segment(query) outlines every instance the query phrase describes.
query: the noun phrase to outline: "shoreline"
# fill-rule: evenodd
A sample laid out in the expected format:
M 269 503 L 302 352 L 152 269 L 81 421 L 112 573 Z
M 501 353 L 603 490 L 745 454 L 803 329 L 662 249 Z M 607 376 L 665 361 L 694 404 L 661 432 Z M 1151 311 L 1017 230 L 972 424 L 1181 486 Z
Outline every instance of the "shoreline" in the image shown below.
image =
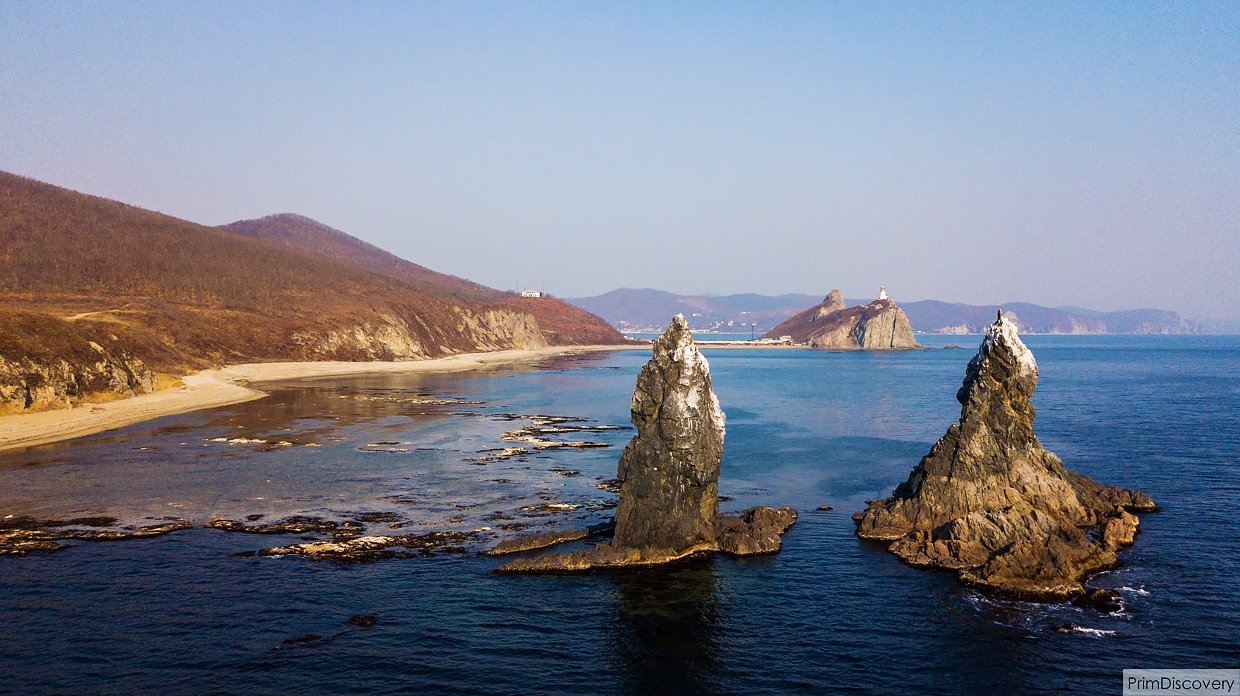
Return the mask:
M 182 378 L 182 385 L 132 397 L 99 403 L 87 403 L 68 408 L 0 416 L 0 454 L 101 433 L 161 417 L 252 401 L 267 396 L 267 392 L 249 386 L 257 383 L 310 378 L 381 373 L 455 372 L 502 366 L 562 355 L 649 347 L 622 345 L 564 346 L 460 354 L 433 359 L 389 362 L 291 362 L 247 363 L 196 372 Z

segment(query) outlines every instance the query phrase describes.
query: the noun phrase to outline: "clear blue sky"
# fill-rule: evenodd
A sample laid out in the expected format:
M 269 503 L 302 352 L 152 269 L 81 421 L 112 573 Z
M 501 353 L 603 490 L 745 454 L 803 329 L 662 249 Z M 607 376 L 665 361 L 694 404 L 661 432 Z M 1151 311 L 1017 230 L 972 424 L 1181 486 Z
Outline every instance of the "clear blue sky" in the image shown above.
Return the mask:
M 1020 301 L 1110 309 L 1152 306 L 1175 309 L 1192 318 L 1240 318 L 1240 2 L 840 3 L 521 3 L 0 2 L 0 168 L 212 225 L 278 212 L 301 212 L 422 264 L 502 288 L 536 285 L 561 296 L 590 295 L 627 285 L 685 292 L 822 292 L 838 286 L 849 296 L 869 297 L 884 283 L 898 301 L 929 298 L 978 303 Z

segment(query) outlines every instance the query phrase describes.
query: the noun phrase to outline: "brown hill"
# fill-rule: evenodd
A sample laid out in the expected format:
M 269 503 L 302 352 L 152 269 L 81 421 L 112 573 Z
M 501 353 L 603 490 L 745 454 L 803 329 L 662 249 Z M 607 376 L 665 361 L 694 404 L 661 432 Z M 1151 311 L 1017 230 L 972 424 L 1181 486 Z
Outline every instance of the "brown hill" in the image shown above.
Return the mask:
M 457 300 L 494 306 L 526 313 L 534 317 L 546 341 L 551 345 L 575 345 L 623 343 L 623 337 L 604 320 L 584 310 L 553 297 L 525 298 L 513 293 L 503 292 L 456 276 L 440 273 L 403 259 L 334 228 L 306 217 L 293 214 L 278 214 L 258 219 L 238 221 L 224 226 L 229 231 L 334 258 L 347 260 L 405 282 L 417 289 L 434 294 L 451 296 Z
M 574 308 L 570 315 L 549 301 L 545 326 L 517 298 L 406 262 L 379 271 L 345 255 L 317 251 L 202 225 L 0 172 L 0 345 L 0 405 L 23 408 L 62 403 L 97 392 L 98 376 L 118 365 L 132 365 L 139 376 L 118 381 L 152 384 L 155 378 L 141 370 L 176 373 L 213 364 L 261 360 L 325 360 L 415 359 L 468 351 L 534 347 L 548 344 L 617 343 L 624 339 L 599 319 Z M 370 247 L 375 258 L 385 253 Z
M 222 226 L 225 230 L 289 247 L 347 261 L 401 279 L 416 289 L 449 294 L 460 299 L 489 301 L 504 293 L 459 277 L 437 272 L 406 260 L 339 230 L 304 216 L 288 213 L 283 213 L 250 220 L 241 220 Z
M 763 338 L 776 338 L 790 335 L 792 342 L 805 344 L 813 348 L 882 350 L 914 348 L 918 345 L 907 317 L 894 301 L 884 297 L 868 304 L 846 307 L 840 290 L 832 290 L 822 302 L 799 313 L 778 325 L 765 334 Z

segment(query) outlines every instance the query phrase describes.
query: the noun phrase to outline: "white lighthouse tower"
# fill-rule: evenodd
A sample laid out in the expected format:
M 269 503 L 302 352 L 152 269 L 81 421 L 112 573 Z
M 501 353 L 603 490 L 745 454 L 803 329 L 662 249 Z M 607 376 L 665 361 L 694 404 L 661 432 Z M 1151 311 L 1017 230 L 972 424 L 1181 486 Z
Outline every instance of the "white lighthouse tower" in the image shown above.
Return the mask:
M 878 299 L 881 300 L 885 300 L 889 299 L 885 286 L 880 286 L 880 291 Z

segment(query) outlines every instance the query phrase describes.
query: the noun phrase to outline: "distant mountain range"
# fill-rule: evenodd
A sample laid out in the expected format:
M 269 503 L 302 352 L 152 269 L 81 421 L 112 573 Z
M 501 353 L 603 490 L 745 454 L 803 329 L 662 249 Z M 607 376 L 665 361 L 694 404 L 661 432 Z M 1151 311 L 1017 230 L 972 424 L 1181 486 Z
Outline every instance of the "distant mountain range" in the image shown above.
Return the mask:
M 693 329 L 743 333 L 752 329 L 760 334 L 807 308 L 822 301 L 821 297 L 802 294 L 777 295 L 739 294 L 723 296 L 681 295 L 650 289 L 619 289 L 598 296 L 566 299 L 571 303 L 603 318 L 624 332 L 660 330 L 675 313 L 683 313 Z M 900 303 L 915 331 L 923 333 L 958 334 L 978 334 L 993 321 L 999 309 L 1018 323 L 1023 332 L 1061 334 L 1185 334 L 1197 332 L 1197 327 L 1170 310 L 1144 309 L 1104 312 L 1074 307 L 1051 308 L 1028 303 L 1016 302 L 999 305 L 973 305 L 923 300 Z M 849 306 L 871 302 L 870 298 L 845 300 Z
M 58 406 L 97 394 L 149 392 L 165 376 L 218 364 L 270 360 L 383 360 L 423 358 L 469 351 L 624 342 L 623 337 L 602 319 L 553 297 L 526 298 L 440 273 L 399 258 L 340 231 L 299 215 L 276 215 L 213 228 L 0 171 L 0 411 Z

